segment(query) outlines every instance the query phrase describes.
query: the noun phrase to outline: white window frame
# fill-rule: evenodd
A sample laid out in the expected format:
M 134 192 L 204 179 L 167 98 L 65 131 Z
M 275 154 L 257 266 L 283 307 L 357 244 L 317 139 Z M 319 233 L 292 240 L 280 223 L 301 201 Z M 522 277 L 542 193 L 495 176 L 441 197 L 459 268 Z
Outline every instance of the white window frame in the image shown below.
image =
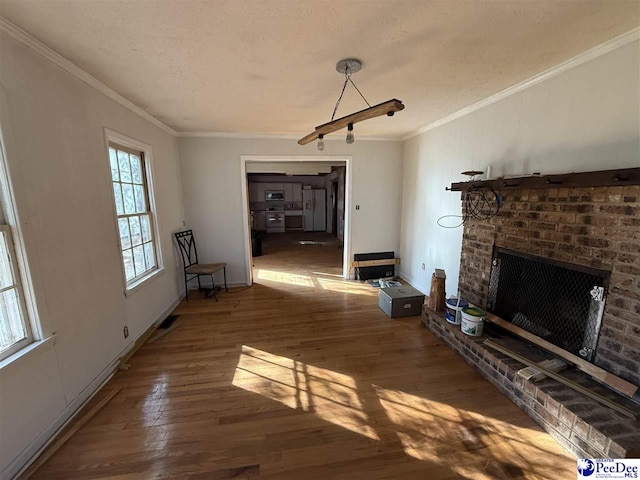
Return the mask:
M 123 293 L 128 296 L 165 271 L 157 219 L 157 212 L 154 191 L 154 180 L 152 154 L 151 146 L 115 131 L 105 128 L 105 146 L 106 160 L 105 164 L 107 168 L 110 188 L 116 239 L 119 253 L 122 278 L 124 288 Z M 120 217 L 117 212 L 115 202 L 115 195 L 111 173 L 109 150 L 111 143 L 143 154 L 143 165 L 150 223 L 155 254 L 156 268 L 146 272 L 140 276 L 127 281 L 124 265 L 123 250 L 120 237 L 118 220 Z
M 22 284 L 20 270 L 18 266 L 17 256 L 15 246 L 13 239 L 13 232 L 11 226 L 6 224 L 3 220 L 0 226 L 0 232 L 3 232 L 6 240 L 12 274 L 14 281 L 13 285 L 0 290 L 0 292 L 6 291 L 11 289 L 15 289 L 18 300 L 20 319 L 25 331 L 25 337 L 12 345 L 0 353 L 0 361 L 12 355 L 32 343 L 34 339 L 30 322 L 27 314 L 27 310 L 24 297 L 24 291 Z
M 4 132 L 0 131 L 0 231 L 4 232 L 7 244 L 7 250 L 9 257 L 14 283 L 13 287 L 17 293 L 19 313 L 25 332 L 25 338 L 18 341 L 0 353 L 0 367 L 4 367 L 8 362 L 12 362 L 14 357 L 20 355 L 22 351 L 27 351 L 27 347 L 43 338 L 40 326 L 36 321 L 37 317 L 31 285 L 31 280 L 21 238 L 21 234 L 15 208 L 14 196 L 6 156 L 6 146 Z M 4 92 L 0 92 L 2 98 Z

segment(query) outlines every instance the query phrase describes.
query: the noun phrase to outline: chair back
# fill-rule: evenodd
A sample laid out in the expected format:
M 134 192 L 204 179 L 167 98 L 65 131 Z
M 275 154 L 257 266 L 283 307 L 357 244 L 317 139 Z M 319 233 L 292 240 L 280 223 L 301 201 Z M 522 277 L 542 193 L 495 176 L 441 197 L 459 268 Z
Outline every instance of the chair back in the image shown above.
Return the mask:
M 198 263 L 198 261 L 196 245 L 192 230 L 186 230 L 174 234 L 177 241 L 182 258 L 184 269 L 186 269 L 193 265 Z

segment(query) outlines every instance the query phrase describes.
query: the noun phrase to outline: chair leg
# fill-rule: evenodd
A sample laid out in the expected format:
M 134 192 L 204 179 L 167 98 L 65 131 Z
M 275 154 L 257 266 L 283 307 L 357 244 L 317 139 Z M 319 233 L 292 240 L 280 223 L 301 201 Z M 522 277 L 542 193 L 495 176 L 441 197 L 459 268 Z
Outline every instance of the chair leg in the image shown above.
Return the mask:
M 212 282 L 212 289 L 213 295 L 216 301 L 217 303 L 218 301 L 218 297 L 217 299 L 215 284 L 214 275 L 212 272 L 211 276 Z
M 223 267 L 224 280 L 225 290 L 227 292 L 228 292 L 226 276 L 226 267 Z
M 197 275 L 197 278 L 199 287 L 199 291 L 203 290 L 202 289 L 200 277 L 200 275 Z
M 186 301 L 188 301 L 189 300 L 188 287 L 187 275 L 185 273 L 184 280 L 185 287 Z

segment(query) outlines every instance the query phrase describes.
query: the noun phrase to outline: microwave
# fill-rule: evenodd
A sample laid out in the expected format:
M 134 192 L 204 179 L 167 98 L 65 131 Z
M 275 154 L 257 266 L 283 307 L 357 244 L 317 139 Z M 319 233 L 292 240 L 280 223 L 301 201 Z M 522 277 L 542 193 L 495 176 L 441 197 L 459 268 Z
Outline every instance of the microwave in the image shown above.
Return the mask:
M 269 190 L 265 191 L 265 201 L 284 201 L 284 191 L 280 190 Z

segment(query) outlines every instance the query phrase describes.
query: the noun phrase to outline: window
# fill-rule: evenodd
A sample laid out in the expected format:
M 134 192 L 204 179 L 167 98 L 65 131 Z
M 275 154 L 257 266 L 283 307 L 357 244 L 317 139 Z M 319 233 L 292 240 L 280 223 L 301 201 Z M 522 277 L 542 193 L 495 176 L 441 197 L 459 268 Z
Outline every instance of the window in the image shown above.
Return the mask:
M 109 156 L 115 204 L 124 272 L 127 288 L 131 287 L 158 269 L 154 232 L 155 232 L 149 192 L 148 173 L 144 152 L 117 144 L 109 142 Z
M 16 257 L 12 239 L 11 228 L 4 223 L 0 227 L 0 359 L 5 358 L 33 341 L 28 322 L 26 321 L 22 290 L 20 284 Z
M 11 191 L 5 158 L 3 145 L 0 144 L 0 264 L 0 360 L 3 360 L 34 341 L 26 307 L 24 293 L 14 242 L 14 232 L 11 225 L 15 224 L 15 216 Z

